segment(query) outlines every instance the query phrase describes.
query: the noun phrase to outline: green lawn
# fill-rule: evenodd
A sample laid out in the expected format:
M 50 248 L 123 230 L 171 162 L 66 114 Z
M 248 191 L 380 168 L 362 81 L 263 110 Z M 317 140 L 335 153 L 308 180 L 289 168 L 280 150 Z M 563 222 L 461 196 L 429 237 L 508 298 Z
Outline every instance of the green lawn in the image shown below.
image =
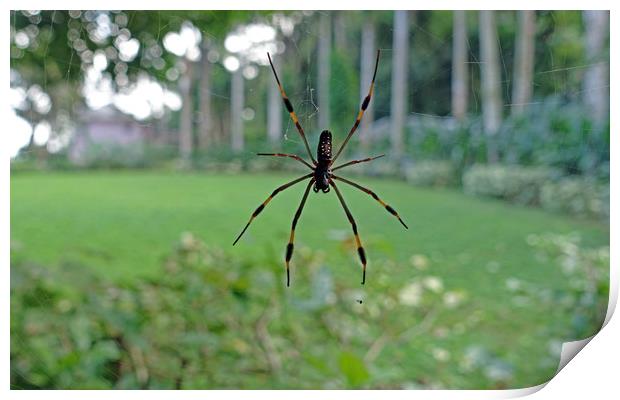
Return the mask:
M 360 177 L 354 180 L 371 188 L 396 209 L 411 229 L 406 230 L 369 196 L 343 184 L 341 189 L 357 222 L 369 260 L 367 288 L 381 279 L 399 286 L 422 275 L 439 277 L 445 290 L 467 292 L 467 316 L 453 311 L 441 315 L 441 324 L 447 329 L 462 322 L 473 313 L 481 316 L 475 329 L 442 341 L 442 347 L 451 353 L 455 365 L 448 385 L 467 386 L 459 372 L 457 359 L 468 346 L 482 343 L 516 366 L 512 382 L 524 386 L 542 383 L 556 367 L 552 364 L 524 362 L 523 357 L 549 358 L 549 332 L 563 332 L 570 322 L 571 315 L 553 314 L 531 301 L 526 305 L 515 305 L 515 293 L 507 288 L 507 280 L 515 280 L 544 289 L 564 289 L 569 283 L 556 264 L 539 258 L 525 239 L 531 234 L 577 232 L 586 246 L 600 246 L 609 244 L 609 228 L 603 224 L 466 196 L 457 191 L 415 188 L 401 182 Z M 11 242 L 30 260 L 52 266 L 65 262 L 77 262 L 120 281 L 159 273 L 162 261 L 183 232 L 191 232 L 209 245 L 221 247 L 261 269 L 266 259 L 283 259 L 292 218 L 304 188 L 302 183 L 278 195 L 255 221 L 238 244 L 232 248 L 232 242 L 254 210 L 274 188 L 295 176 L 281 174 L 243 175 L 221 175 L 150 172 L 86 172 L 82 173 L 14 174 L 11 179 Z M 361 272 L 351 238 L 351 229 L 333 191 L 327 195 L 311 193 L 296 231 L 297 249 L 311 248 L 325 252 L 325 265 L 332 270 L 338 284 L 360 289 Z M 380 270 L 390 261 L 397 265 L 392 276 Z M 425 271 L 414 267 L 411 260 L 427 260 Z M 296 264 L 294 255 L 291 291 L 295 289 L 295 269 L 304 267 Z M 389 348 L 384 356 L 402 362 L 403 354 L 391 354 Z

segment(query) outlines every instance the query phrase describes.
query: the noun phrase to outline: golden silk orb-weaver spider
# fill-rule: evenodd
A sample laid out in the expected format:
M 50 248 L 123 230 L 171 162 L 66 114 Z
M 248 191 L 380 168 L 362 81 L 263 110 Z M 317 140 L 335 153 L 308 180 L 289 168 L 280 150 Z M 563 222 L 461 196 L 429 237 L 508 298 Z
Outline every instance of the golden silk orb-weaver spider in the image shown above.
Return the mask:
M 252 222 L 262 211 L 269 202 L 280 192 L 302 181 L 309 179 L 308 183 L 299 206 L 293 218 L 289 241 L 286 248 L 285 259 L 287 278 L 287 286 L 290 286 L 290 270 L 289 266 L 293 253 L 294 247 L 295 229 L 307 199 L 310 189 L 314 185 L 313 189 L 315 193 L 319 192 L 328 193 L 331 185 L 335 191 L 337 196 L 352 227 L 359 257 L 362 264 L 362 284 L 365 284 L 367 258 L 358 233 L 357 225 L 342 195 L 335 182 L 337 180 L 354 187 L 368 194 L 385 208 L 391 214 L 397 218 L 404 227 L 409 229 L 395 210 L 376 195 L 373 191 L 345 178 L 335 175 L 335 171 L 358 163 L 369 162 L 384 155 L 346 162 L 333 168 L 333 165 L 345 147 L 349 140 L 356 131 L 372 97 L 380 55 L 380 50 L 378 50 L 373 76 L 368 93 L 362 103 L 356 119 L 346 138 L 332 159 L 332 133 L 328 130 L 324 130 L 320 135 L 316 161 L 311 151 L 304 131 L 290 101 L 287 96 L 281 84 L 269 54 L 267 55 L 285 106 L 296 128 L 304 142 L 306 149 L 311 160 L 312 165 L 301 157 L 293 154 L 273 153 L 257 153 L 260 156 L 288 157 L 299 161 L 312 170 L 312 172 L 276 188 L 271 194 L 252 214 L 248 222 L 234 242 L 233 246 L 237 243 Z

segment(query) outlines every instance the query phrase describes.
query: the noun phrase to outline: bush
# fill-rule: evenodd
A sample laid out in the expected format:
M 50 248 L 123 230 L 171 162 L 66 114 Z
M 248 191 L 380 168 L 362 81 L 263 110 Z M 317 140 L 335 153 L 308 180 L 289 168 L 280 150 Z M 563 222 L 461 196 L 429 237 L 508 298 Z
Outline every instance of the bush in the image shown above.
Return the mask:
M 588 174 L 603 178 L 609 178 L 610 132 L 609 124 L 598 126 L 593 123 L 579 102 L 566 100 L 557 96 L 550 96 L 530 107 L 522 114 L 508 116 L 494 139 L 502 163 L 532 166 L 545 166 L 555 168 L 568 175 L 581 174 Z M 416 115 L 409 117 L 407 124 L 409 136 L 406 153 L 416 160 L 427 160 L 434 159 L 449 160 L 459 169 L 487 161 L 487 144 L 489 137 L 483 132 L 482 116 L 472 116 L 462 123 L 456 123 L 452 118 L 441 118 Z M 389 136 L 389 121 L 380 121 L 377 126 L 384 138 Z
M 557 182 L 548 182 L 542 187 L 541 194 L 541 204 L 543 208 L 553 211 L 558 211 L 582 216 L 593 217 L 608 218 L 610 206 L 609 191 L 609 185 L 598 183 L 595 180 L 581 177 L 570 177 L 561 179 Z
M 558 175 L 557 171 L 549 168 L 541 167 L 529 167 L 498 165 L 475 165 L 465 172 L 463 176 L 463 188 L 465 193 L 473 195 L 493 197 L 507 200 L 514 203 L 526 205 L 536 205 L 540 204 L 540 198 L 543 185 L 547 183 Z
M 598 127 L 593 124 L 580 102 L 569 102 L 556 96 L 551 96 L 527 110 L 524 114 L 511 116 L 503 123 L 500 131 L 497 136 L 499 149 L 502 155 L 503 162 L 533 165 L 544 165 L 560 169 L 566 174 L 589 174 L 604 178 L 609 177 L 609 124 Z
M 454 185 L 456 181 L 456 173 L 452 164 L 448 161 L 421 161 L 405 168 L 404 173 L 406 180 L 414 185 L 421 186 L 427 186 L 442 187 Z
M 562 332 L 565 338 L 572 341 L 593 335 L 601 328 L 606 314 L 609 298 L 610 248 L 606 246 L 590 248 L 584 246 L 579 235 L 575 234 L 562 235 L 547 233 L 540 235 L 529 235 L 527 239 L 528 244 L 536 250 L 540 259 L 549 260 L 559 267 L 570 284 L 569 289 L 551 291 L 536 289 L 540 304 L 551 303 L 556 310 L 565 310 L 573 315 L 571 327 L 569 334 Z

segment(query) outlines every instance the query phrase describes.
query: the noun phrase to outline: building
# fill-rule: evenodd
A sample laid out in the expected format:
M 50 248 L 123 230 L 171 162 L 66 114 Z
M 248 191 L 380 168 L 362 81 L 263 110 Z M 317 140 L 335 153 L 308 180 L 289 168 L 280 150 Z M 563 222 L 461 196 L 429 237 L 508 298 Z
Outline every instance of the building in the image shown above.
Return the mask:
M 87 166 L 96 165 L 119 166 L 137 166 L 144 163 L 146 149 L 149 144 L 158 142 L 158 135 L 152 123 L 138 121 L 110 106 L 95 110 L 86 110 L 80 114 L 74 136 L 71 141 L 68 151 L 69 160 L 76 165 Z

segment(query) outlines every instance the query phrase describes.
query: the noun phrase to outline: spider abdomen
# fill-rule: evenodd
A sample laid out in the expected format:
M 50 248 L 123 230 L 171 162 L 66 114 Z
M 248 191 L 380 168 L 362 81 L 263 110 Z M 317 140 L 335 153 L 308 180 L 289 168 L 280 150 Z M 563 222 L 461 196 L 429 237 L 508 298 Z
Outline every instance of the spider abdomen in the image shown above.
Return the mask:
M 320 136 L 317 151 L 317 164 L 314 172 L 315 178 L 315 186 L 314 188 L 315 192 L 322 191 L 325 193 L 329 192 L 329 170 L 332 159 L 332 136 L 330 131 L 324 130 Z
M 325 130 L 321 133 L 317 150 L 317 160 L 319 165 L 323 165 L 327 167 L 331 161 L 332 155 L 332 135 L 330 131 Z

